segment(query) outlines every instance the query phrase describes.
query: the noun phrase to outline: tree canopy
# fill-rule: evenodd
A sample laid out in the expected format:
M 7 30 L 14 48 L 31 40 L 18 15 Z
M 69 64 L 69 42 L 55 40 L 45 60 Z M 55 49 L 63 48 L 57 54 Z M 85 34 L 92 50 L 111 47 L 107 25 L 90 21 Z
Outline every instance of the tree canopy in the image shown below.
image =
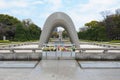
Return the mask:
M 115 14 L 110 14 L 112 15 L 108 14 L 108 10 L 105 14 L 105 11 L 104 14 L 101 15 L 104 16 L 104 20 L 102 21 L 94 21 L 96 20 L 87 23 L 84 25 L 88 27 L 86 30 L 78 32 L 78 36 L 80 39 L 84 39 L 97 41 L 101 41 L 114 40 L 120 40 L 120 9 L 117 9 Z
M 0 40 L 2 40 L 4 35 L 5 37 L 6 35 L 7 40 L 22 41 L 35 40 L 39 39 L 40 34 L 41 32 L 41 28 L 36 25 L 29 19 L 21 21 L 14 17 L 9 15 L 4 14 L 0 14 Z

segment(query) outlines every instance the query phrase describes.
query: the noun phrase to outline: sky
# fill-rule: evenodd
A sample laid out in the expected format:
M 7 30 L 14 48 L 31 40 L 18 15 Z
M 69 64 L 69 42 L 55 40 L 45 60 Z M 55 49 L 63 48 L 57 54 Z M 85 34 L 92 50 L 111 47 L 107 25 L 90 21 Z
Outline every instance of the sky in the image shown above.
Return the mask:
M 103 11 L 107 11 L 110 10 L 112 14 L 113 13 L 114 13 L 116 9 L 120 8 L 120 0 L 0 0 L 0 14 L 8 14 L 17 18 L 22 21 L 24 19 L 28 19 L 28 18 L 32 20 L 32 22 L 39 26 L 39 27 L 43 28 L 43 26 L 48 16 L 55 12 L 63 12 L 69 15 L 73 21 L 74 24 L 77 31 L 79 30 L 79 28 L 83 27 L 85 23 L 87 23 L 93 20 L 95 20 L 99 21 L 103 20 L 103 18 L 101 14 L 99 14 Z

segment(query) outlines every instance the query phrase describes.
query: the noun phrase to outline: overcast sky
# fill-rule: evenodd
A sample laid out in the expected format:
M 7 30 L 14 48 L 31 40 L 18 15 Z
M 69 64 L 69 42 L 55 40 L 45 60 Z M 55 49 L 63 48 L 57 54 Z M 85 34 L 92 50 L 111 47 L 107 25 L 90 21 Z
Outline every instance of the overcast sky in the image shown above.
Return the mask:
M 84 24 L 91 21 L 92 20 L 97 20 L 99 21 L 103 19 L 100 13 L 102 11 L 110 10 L 112 12 L 116 11 L 114 10 L 120 8 L 120 0 L 0 0 L 0 14 L 8 14 L 13 16 L 16 17 L 21 20 L 30 18 L 36 24 L 40 27 L 43 28 L 44 23 L 48 16 L 54 12 L 64 12 L 69 15 L 72 19 L 75 25 L 77 32 L 79 28 L 84 26 Z

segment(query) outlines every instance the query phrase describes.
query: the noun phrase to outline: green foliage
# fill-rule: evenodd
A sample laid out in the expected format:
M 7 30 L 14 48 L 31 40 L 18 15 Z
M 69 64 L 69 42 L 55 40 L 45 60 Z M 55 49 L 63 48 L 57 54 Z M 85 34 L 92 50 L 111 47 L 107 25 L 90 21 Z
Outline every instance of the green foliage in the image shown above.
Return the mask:
M 87 29 L 87 30 L 80 32 L 78 32 L 78 37 L 81 39 L 89 40 L 100 41 L 107 41 L 116 40 L 120 40 L 120 9 L 118 9 L 116 13 L 111 15 L 103 15 L 105 16 L 103 21 L 100 22 L 96 21 L 92 21 L 85 24 L 85 26 L 89 27 Z
M 31 36 L 30 35 L 31 39 L 32 40 L 38 40 L 40 36 L 41 30 L 39 27 L 34 24 L 30 24 L 30 26 L 28 28 L 28 32 Z
M 111 41 L 109 42 L 111 43 L 120 43 L 120 40 L 113 40 Z
M 0 40 L 0 43 L 10 43 L 10 41 L 8 40 Z
M 67 38 L 68 36 L 67 30 L 66 32 L 65 29 L 62 33 L 63 38 Z
M 15 34 L 15 28 L 16 24 L 20 23 L 20 21 L 18 19 L 8 15 L 0 14 L 0 39 L 2 39 L 4 35 L 5 36 L 6 36 L 8 40 L 13 40 L 14 38 L 14 34 L 15 36 L 14 32 Z
M 12 16 L 7 15 L 3 14 L 0 14 L 0 23 L 7 25 L 14 25 L 18 23 L 20 23 L 20 21 L 16 18 L 15 18 Z
M 107 34 L 110 40 L 120 40 L 120 14 L 114 14 L 109 16 L 103 21 L 106 28 Z
M 32 21 L 28 19 L 25 21 L 19 21 L 18 19 L 8 15 L 0 14 L 0 37 L 1 41 L 4 35 L 5 36 L 7 37 L 7 40 L 18 41 L 27 41 L 34 40 L 38 40 L 40 36 L 41 30 L 38 26 L 33 23 L 32 22 Z
M 97 26 L 99 22 L 94 20 L 95 21 L 92 21 L 88 23 L 85 24 L 85 26 L 92 27 L 96 27 Z
M 27 41 L 26 32 L 26 31 L 22 24 L 18 24 L 16 27 L 15 36 L 14 40 L 17 41 Z
M 40 36 L 41 30 L 40 28 L 33 24 L 31 24 L 31 25 L 27 27 L 23 25 L 19 24 L 16 26 L 15 39 L 15 41 L 25 41 L 38 40 Z
M 96 41 L 107 41 L 108 40 L 107 37 L 105 27 L 101 25 L 102 24 L 96 21 L 92 21 L 89 23 L 87 23 L 87 26 L 89 24 L 89 26 L 87 30 L 80 32 L 78 32 L 78 35 L 79 39 L 91 40 Z M 94 22 L 96 23 L 93 23 Z
M 60 35 L 56 32 L 52 32 L 52 33 L 51 37 L 54 38 L 58 38 L 59 36 Z

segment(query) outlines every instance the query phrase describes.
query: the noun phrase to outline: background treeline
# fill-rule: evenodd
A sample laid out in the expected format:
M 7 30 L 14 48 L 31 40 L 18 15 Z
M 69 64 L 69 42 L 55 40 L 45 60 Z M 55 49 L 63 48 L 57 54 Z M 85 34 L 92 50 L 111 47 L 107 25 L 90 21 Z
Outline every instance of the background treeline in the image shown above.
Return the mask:
M 105 41 L 116 40 L 120 40 L 120 9 L 117 9 L 115 13 L 113 14 L 109 14 L 109 12 L 107 11 L 105 11 L 101 13 L 104 18 L 104 20 L 99 22 L 100 21 L 92 21 L 88 23 L 86 23 L 84 28 L 82 28 L 82 30 L 78 32 L 78 35 L 80 39 L 88 40 L 101 41 Z
M 39 27 L 33 23 L 30 19 L 24 19 L 26 20 L 21 21 L 16 18 L 15 17 L 3 14 L 0 14 L 0 40 L 3 40 L 3 36 L 5 36 L 7 40 L 16 41 L 25 41 L 34 40 L 38 40 L 40 36 L 41 31 L 40 27 Z
M 93 21 L 86 23 L 84 28 L 80 31 L 78 33 L 78 37 L 81 39 L 87 40 L 102 41 L 119 40 L 120 40 L 120 9 L 117 9 L 115 13 L 110 15 L 108 11 L 105 11 L 101 13 L 104 18 L 104 20 L 100 21 Z M 5 36 L 7 40 L 16 41 L 23 41 L 38 40 L 40 36 L 41 30 L 41 28 L 34 24 L 30 19 L 26 19 L 22 21 L 21 21 L 16 18 L 15 17 L 3 14 L 0 14 L 0 40 L 3 40 L 3 36 Z M 64 39 L 66 37 L 68 36 L 66 32 L 64 30 L 62 34 Z M 55 33 L 53 34 L 56 36 L 59 36 L 55 34 L 57 33 Z

